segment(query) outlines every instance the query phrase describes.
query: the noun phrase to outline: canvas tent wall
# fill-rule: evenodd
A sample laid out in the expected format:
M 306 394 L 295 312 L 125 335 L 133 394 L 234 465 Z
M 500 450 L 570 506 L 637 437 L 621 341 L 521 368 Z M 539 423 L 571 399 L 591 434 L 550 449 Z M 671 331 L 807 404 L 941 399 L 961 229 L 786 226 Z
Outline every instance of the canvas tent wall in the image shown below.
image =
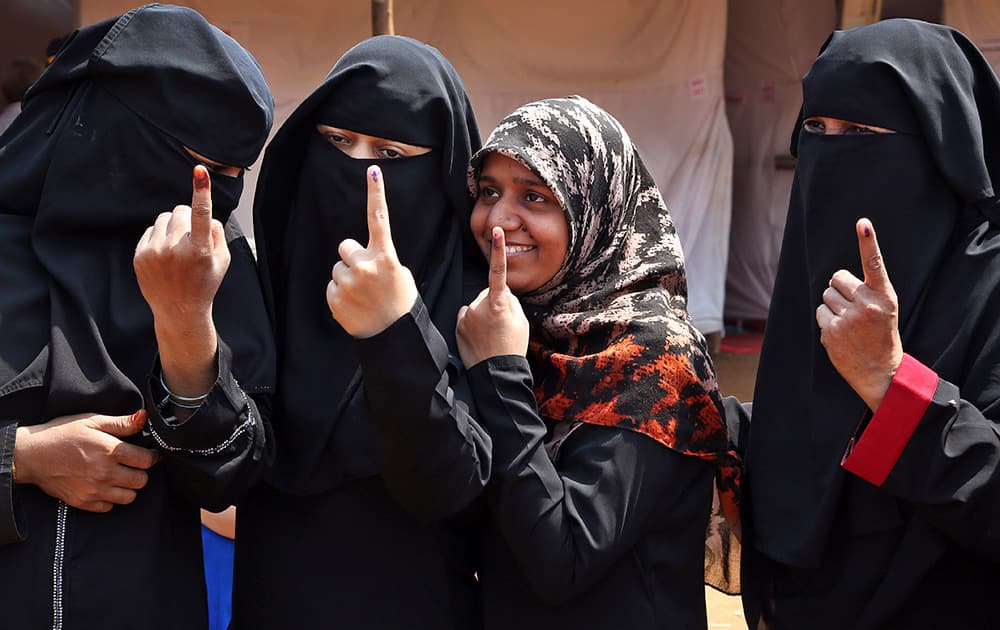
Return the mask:
M 791 131 L 801 104 L 801 78 L 810 66 L 820 47 L 838 22 L 835 2 L 809 3 L 809 10 L 797 0 L 730 0 L 725 72 L 727 113 L 734 140 L 733 204 L 725 310 L 726 319 L 740 321 L 764 321 L 767 315 L 784 227 L 792 178 L 789 145 Z

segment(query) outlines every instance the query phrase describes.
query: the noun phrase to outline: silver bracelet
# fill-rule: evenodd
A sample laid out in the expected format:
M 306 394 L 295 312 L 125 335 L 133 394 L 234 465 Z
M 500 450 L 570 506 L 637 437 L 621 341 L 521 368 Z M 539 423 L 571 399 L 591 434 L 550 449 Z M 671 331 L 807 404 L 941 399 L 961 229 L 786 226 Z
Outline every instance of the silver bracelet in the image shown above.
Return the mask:
M 165 383 L 161 368 L 160 379 L 160 384 L 166 393 L 169 400 L 176 407 L 187 409 L 196 409 L 200 407 L 203 402 L 207 399 L 209 392 L 195 397 L 187 397 L 179 395 L 171 391 Z

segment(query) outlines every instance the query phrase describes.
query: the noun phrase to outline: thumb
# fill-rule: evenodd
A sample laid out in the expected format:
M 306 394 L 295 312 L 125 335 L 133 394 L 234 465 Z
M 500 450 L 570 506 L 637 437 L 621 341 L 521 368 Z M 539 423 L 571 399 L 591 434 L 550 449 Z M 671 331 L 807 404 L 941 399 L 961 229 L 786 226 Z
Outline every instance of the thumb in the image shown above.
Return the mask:
M 863 217 L 856 224 L 860 255 L 864 277 L 864 283 L 871 289 L 884 293 L 891 289 L 891 283 L 885 268 L 884 261 L 877 240 L 874 227 L 869 219 Z
M 369 233 L 369 241 L 367 245 L 367 249 L 381 250 L 395 258 L 396 254 L 392 239 L 384 186 L 384 179 L 381 169 L 376 165 L 367 170 L 367 214 Z
M 147 418 L 147 413 L 144 408 L 129 416 L 96 416 L 92 421 L 93 426 L 97 429 L 111 435 L 122 437 L 133 435 L 139 432 L 145 423 Z
M 212 213 L 211 182 L 208 170 L 201 164 L 194 167 L 193 176 L 193 190 L 191 208 L 191 228 L 190 237 L 192 241 L 199 249 L 210 250 L 212 246 Z
M 505 237 L 503 229 L 498 226 L 494 226 L 491 233 L 492 239 L 489 261 L 489 292 L 491 297 L 496 297 L 503 293 L 507 290 Z

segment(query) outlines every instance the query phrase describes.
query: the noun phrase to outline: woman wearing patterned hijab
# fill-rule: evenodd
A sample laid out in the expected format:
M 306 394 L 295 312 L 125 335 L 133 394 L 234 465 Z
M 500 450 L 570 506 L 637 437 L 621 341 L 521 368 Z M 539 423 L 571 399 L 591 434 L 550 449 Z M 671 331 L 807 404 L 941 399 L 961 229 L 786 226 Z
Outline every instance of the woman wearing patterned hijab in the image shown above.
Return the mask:
M 488 498 L 492 516 L 486 535 L 482 570 L 486 628 L 627 628 L 704 627 L 704 543 L 713 501 L 713 478 L 717 483 L 723 509 L 736 525 L 739 462 L 729 446 L 715 374 L 703 340 L 686 311 L 686 284 L 681 249 L 670 215 L 628 134 L 612 116 L 583 98 L 577 96 L 529 103 L 503 119 L 471 162 L 470 185 L 477 198 L 471 221 L 473 236 L 490 261 L 490 287 L 458 315 L 459 349 L 469 374 L 481 422 L 493 439 L 493 472 Z

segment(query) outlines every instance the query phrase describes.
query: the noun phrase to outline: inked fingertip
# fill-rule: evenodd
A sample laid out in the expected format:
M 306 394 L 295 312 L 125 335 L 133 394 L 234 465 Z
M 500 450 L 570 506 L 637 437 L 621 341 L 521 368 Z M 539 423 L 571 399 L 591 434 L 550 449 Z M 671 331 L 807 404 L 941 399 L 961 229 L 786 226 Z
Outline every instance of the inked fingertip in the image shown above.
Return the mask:
M 202 165 L 198 165 L 194 167 L 193 176 L 194 186 L 197 191 L 205 190 L 210 184 L 210 177 L 207 169 Z
M 373 182 L 378 183 L 379 179 L 379 170 L 377 166 L 372 166 L 369 171 L 369 174 Z

